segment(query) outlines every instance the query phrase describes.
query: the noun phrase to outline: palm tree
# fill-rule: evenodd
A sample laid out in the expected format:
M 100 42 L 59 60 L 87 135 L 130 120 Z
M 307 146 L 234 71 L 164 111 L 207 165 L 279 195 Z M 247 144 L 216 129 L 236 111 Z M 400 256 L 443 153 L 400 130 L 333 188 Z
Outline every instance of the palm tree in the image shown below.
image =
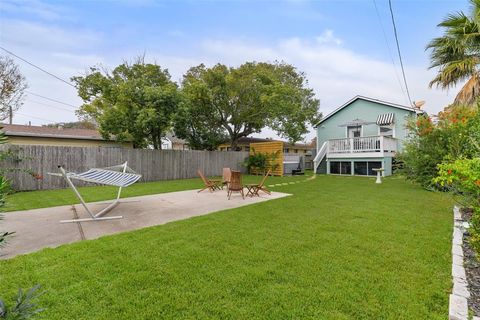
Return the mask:
M 438 68 L 438 72 L 436 76 L 430 83 L 430 87 L 435 85 L 444 89 L 455 86 L 459 82 L 467 80 L 455 99 L 453 104 L 464 104 L 471 105 L 475 104 L 480 95 L 480 0 L 470 0 L 471 6 L 469 16 L 460 11 L 449 15 L 437 26 L 445 28 L 444 35 L 434 39 L 427 45 L 427 49 L 432 50 L 430 57 L 431 63 L 430 68 Z

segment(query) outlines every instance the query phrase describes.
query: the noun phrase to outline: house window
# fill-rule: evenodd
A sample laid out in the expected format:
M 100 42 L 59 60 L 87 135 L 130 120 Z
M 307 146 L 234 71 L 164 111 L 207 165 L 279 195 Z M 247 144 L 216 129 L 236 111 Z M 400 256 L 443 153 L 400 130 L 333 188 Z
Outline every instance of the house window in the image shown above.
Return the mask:
M 298 149 L 294 149 L 294 153 L 298 153 Z
M 289 153 L 289 148 L 284 148 L 284 153 Z
M 394 127 L 393 125 L 381 125 L 380 127 L 379 125 L 378 135 L 383 136 L 393 137 L 395 136 Z
M 376 176 L 376 172 L 372 170 L 375 169 L 382 168 L 382 162 L 378 161 L 371 161 L 367 162 L 361 161 L 355 161 L 354 164 L 354 174 L 356 175 L 371 176 Z
M 347 161 L 341 161 L 343 162 L 335 161 L 331 161 L 330 164 L 330 174 L 336 174 L 351 175 L 351 162 Z
M 231 151 L 231 147 L 227 147 L 227 151 Z
M 330 174 L 340 174 L 340 162 L 335 161 L 331 161 L 333 162 L 330 162 Z
M 372 169 L 378 169 L 382 168 L 382 162 L 378 161 L 379 162 L 368 162 L 368 175 L 371 176 L 375 176 L 377 173 Z
M 367 162 L 354 162 L 354 174 L 357 175 L 368 175 L 368 166 Z
M 343 162 L 342 160 L 340 170 L 341 174 L 350 175 L 351 175 L 351 163 L 350 161 L 346 162 Z
M 347 136 L 348 138 L 352 138 L 361 137 L 362 126 L 348 126 L 347 129 Z
M 250 151 L 250 147 L 249 146 L 245 146 L 247 147 L 244 147 L 244 151 Z

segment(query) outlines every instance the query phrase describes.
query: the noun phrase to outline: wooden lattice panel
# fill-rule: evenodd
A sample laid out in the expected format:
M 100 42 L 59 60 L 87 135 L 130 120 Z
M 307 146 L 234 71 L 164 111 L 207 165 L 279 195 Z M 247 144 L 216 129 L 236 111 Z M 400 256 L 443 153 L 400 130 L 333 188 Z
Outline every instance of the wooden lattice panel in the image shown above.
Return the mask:
M 271 142 L 266 142 L 250 143 L 250 154 L 257 153 L 265 153 L 270 154 L 278 152 L 278 155 L 275 162 L 276 165 L 274 170 L 272 170 L 272 174 L 276 176 L 283 176 L 283 150 L 284 146 L 282 141 L 273 141 Z M 259 172 L 252 172 L 255 173 L 261 173 Z

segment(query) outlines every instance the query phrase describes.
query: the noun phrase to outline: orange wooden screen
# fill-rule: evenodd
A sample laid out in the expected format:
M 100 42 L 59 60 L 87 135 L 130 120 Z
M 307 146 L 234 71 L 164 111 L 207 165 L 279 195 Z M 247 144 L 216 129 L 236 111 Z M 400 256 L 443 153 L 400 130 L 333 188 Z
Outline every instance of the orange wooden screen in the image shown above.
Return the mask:
M 266 142 L 250 143 L 250 154 L 257 153 L 263 153 L 270 154 L 278 152 L 278 156 L 275 160 L 275 168 L 269 167 L 272 171 L 272 175 L 279 176 L 283 176 L 283 142 L 279 141 L 274 141 L 270 142 Z M 258 172 L 259 174 L 263 174 L 262 172 Z

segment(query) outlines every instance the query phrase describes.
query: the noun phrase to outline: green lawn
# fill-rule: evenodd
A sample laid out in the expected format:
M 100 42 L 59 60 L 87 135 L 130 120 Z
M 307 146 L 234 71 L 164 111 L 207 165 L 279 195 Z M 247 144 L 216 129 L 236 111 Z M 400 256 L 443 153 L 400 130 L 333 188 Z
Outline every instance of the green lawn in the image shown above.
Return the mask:
M 375 185 L 372 178 L 321 176 L 308 182 L 278 187 L 276 191 L 289 192 L 293 196 L 140 230 L 50 249 L 0 262 L 0 291 L 4 297 L 13 297 L 18 287 L 29 287 L 40 282 L 46 293 L 41 298 L 44 319 L 377 319 L 446 319 L 448 312 L 448 296 L 450 288 L 450 251 L 452 226 L 451 201 L 447 195 L 429 192 L 398 178 L 385 179 L 383 185 Z M 168 182 L 169 187 L 157 191 L 187 189 L 198 186 L 194 180 Z M 22 198 L 25 194 L 14 195 L 17 204 L 32 201 Z
M 48 190 L 24 192 L 19 192 L 8 196 L 5 211 L 15 211 L 49 207 L 80 203 L 71 189 L 61 189 L 59 190 Z M 170 192 L 193 189 L 198 189 L 202 187 L 202 181 L 198 178 L 192 179 L 175 180 L 141 183 L 137 183 L 127 188 L 123 189 L 121 198 Z M 84 199 L 88 202 L 107 200 L 115 198 L 117 193 L 118 187 L 102 186 L 94 187 L 83 187 L 79 189 Z M 269 177 L 265 184 L 274 184 L 304 180 L 313 174 L 307 171 L 306 176 Z M 257 183 L 261 180 L 261 176 L 243 175 L 243 183 Z

